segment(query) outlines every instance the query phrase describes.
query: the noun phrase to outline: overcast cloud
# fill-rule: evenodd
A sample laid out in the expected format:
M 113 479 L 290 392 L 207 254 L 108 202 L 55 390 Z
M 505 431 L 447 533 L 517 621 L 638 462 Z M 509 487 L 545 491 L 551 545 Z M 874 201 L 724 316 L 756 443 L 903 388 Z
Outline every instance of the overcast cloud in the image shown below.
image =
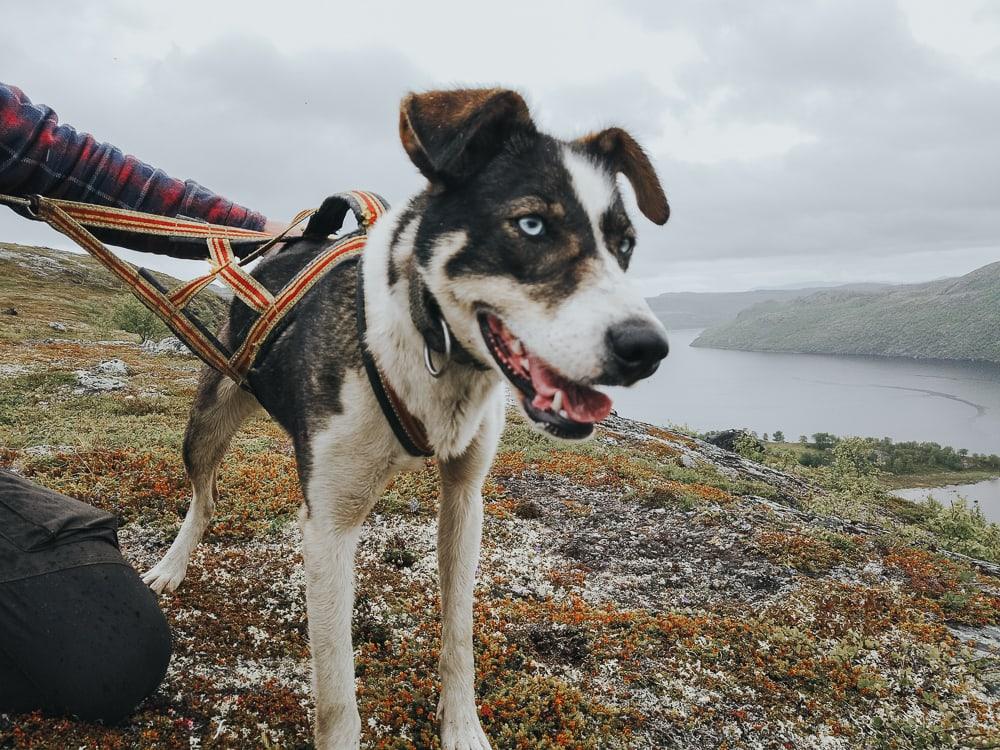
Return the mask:
M 611 123 L 627 126 L 650 150 L 672 203 L 672 220 L 663 230 L 636 218 L 641 240 L 634 269 L 646 294 L 672 290 L 708 291 L 860 280 L 915 281 L 967 272 L 1000 256 L 1000 10 L 988 2 L 883 2 L 872 0 L 574 2 L 434 3 L 325 4 L 173 2 L 169 7 L 130 3 L 87 4 L 50 0 L 3 9 L 10 33 L 0 53 L 1 77 L 57 111 L 62 119 L 182 178 L 189 178 L 278 219 L 348 187 L 368 187 L 398 203 L 422 184 L 397 142 L 396 116 L 399 99 L 408 90 L 463 84 L 501 84 L 525 92 L 541 127 L 568 138 Z M 0 214 L 0 239 L 70 248 L 69 240 L 5 211 Z M 144 263 L 190 277 L 200 267 L 142 257 Z

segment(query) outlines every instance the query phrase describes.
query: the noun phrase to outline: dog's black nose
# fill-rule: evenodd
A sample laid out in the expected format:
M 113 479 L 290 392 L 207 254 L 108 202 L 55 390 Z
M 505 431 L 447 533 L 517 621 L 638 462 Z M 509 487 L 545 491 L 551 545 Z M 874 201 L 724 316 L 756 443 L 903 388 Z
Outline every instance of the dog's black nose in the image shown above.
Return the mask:
M 654 373 L 662 359 L 667 356 L 669 349 L 668 342 L 661 328 L 653 323 L 639 319 L 631 319 L 615 325 L 608 329 L 607 338 L 613 361 L 611 369 L 617 372 L 617 380 L 623 384 L 629 385 Z

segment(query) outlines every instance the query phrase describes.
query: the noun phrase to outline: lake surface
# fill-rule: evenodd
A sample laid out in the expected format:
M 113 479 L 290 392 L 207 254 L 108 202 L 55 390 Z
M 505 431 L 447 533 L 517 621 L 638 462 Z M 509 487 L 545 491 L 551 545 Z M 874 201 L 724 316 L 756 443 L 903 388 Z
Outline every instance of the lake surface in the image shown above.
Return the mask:
M 671 352 L 655 375 L 630 389 L 608 389 L 616 409 L 621 415 L 660 425 L 679 424 L 703 431 L 742 427 L 770 435 L 780 429 L 790 441 L 818 432 L 934 442 L 979 453 L 1000 454 L 1000 365 L 853 356 L 748 352 L 690 347 L 699 330 L 678 330 L 670 333 Z M 991 520 L 1000 521 L 1000 480 L 961 487 L 960 494 L 977 501 Z M 945 503 L 956 494 L 932 489 L 936 498 Z M 923 499 L 928 489 L 901 491 L 922 493 L 908 497 Z
M 917 488 L 896 490 L 893 494 L 909 500 L 919 502 L 930 496 L 945 505 L 964 497 L 970 504 L 977 503 L 989 521 L 1000 523 L 1000 478 L 971 484 L 951 485 L 938 488 Z
M 619 414 L 657 424 L 686 424 L 701 432 L 742 426 L 763 434 L 781 430 L 789 441 L 818 432 L 936 442 L 977 453 L 1000 453 L 1000 365 L 853 356 L 748 352 L 690 347 L 699 330 L 671 331 L 671 352 L 655 375 L 630 389 L 609 389 Z

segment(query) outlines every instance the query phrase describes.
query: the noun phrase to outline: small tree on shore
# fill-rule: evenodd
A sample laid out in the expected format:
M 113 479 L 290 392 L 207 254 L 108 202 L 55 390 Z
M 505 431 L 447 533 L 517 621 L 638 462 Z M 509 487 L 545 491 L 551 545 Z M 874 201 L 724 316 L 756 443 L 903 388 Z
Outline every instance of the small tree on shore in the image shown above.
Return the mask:
M 858 498 L 870 499 L 886 494 L 879 481 L 880 471 L 876 463 L 871 444 L 863 438 L 852 437 L 837 441 L 832 450 L 833 462 L 830 471 L 833 486 Z
M 782 430 L 776 430 L 773 434 L 773 442 L 785 442 L 785 436 Z
M 111 303 L 108 308 L 106 322 L 110 327 L 139 335 L 143 342 L 169 333 L 164 323 L 150 310 L 132 295 L 123 295 Z
M 742 432 L 736 439 L 733 445 L 734 451 L 745 458 L 751 460 L 760 461 L 763 457 L 765 452 L 764 447 L 752 433 L 746 432 Z
M 828 450 L 834 447 L 838 443 L 838 438 L 833 434 L 825 432 L 821 432 L 813 434 L 813 443 L 818 450 Z

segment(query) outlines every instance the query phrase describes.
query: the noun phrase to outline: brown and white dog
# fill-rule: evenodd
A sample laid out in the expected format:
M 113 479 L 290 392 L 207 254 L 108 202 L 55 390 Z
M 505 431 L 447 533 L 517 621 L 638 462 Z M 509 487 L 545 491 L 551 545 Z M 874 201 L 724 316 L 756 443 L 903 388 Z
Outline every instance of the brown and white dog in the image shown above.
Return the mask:
M 404 150 L 430 183 L 424 191 L 384 217 L 371 231 L 362 262 L 368 347 L 376 363 L 412 414 L 421 420 L 438 458 L 441 480 L 438 550 L 442 611 L 440 734 L 445 750 L 491 747 L 479 723 L 474 692 L 472 602 L 482 523 L 481 485 L 492 462 L 505 417 L 504 382 L 508 384 L 529 423 L 562 439 L 584 439 L 609 412 L 612 404 L 594 385 L 629 385 L 653 372 L 668 350 L 665 331 L 625 276 L 635 245 L 635 233 L 616 185 L 617 173 L 630 180 L 642 212 L 656 224 L 665 224 L 670 210 L 652 165 L 632 136 L 615 127 L 568 143 L 538 132 L 520 95 L 505 89 L 441 91 L 408 96 L 401 105 L 400 130 Z M 328 274 L 301 302 L 292 321 L 250 375 L 253 396 L 210 369 L 204 371 L 185 437 L 184 458 L 194 495 L 182 528 L 166 555 L 143 579 L 157 592 L 176 589 L 214 510 L 216 471 L 232 436 L 248 416 L 261 406 L 292 436 L 305 500 L 301 513 L 318 748 L 357 748 L 362 728 L 355 697 L 351 626 L 355 553 L 363 520 L 395 473 L 423 466 L 396 440 L 366 378 L 354 317 L 358 269 L 353 265 Z M 304 240 L 263 261 L 253 274 L 276 291 L 324 245 Z M 233 303 L 224 337 L 238 341 L 253 313 L 238 300 Z M 435 355 L 440 377 L 433 377 L 424 363 L 425 340 L 441 353 L 445 327 L 454 342 L 450 361 Z

